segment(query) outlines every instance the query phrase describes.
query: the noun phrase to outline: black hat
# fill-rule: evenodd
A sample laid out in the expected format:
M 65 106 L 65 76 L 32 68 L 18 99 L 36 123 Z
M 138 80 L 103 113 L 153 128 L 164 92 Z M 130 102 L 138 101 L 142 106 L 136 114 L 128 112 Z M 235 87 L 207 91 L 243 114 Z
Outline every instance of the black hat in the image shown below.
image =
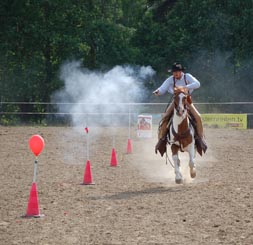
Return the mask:
M 181 64 L 176 62 L 176 63 L 173 64 L 171 68 L 171 69 L 168 70 L 168 72 L 172 72 L 181 71 L 185 70 L 185 69 Z

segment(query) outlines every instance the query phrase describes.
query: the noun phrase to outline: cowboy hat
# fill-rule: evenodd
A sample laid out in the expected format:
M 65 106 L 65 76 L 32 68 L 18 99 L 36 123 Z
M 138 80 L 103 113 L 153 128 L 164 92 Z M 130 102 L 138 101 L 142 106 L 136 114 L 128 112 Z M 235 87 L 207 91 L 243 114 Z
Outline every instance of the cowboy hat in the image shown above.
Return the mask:
M 168 70 L 168 72 L 169 72 L 184 71 L 185 70 L 185 66 L 184 68 L 180 63 L 175 62 L 172 66 L 171 69 Z

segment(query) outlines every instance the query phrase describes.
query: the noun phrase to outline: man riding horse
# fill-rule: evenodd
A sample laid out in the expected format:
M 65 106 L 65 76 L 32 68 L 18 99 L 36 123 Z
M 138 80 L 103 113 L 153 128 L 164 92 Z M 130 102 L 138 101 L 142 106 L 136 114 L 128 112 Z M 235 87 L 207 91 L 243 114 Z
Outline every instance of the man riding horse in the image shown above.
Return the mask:
M 153 92 L 155 95 L 159 96 L 169 92 L 170 94 L 174 94 L 174 89 L 178 87 L 181 88 L 183 87 L 186 92 L 188 93 L 187 100 L 188 107 L 189 113 L 191 117 L 191 121 L 195 129 L 196 133 L 195 140 L 197 148 L 199 154 L 202 155 L 202 151 L 205 153 L 207 149 L 207 145 L 204 139 L 203 127 L 201 117 L 195 106 L 193 104 L 191 99 L 191 95 L 194 89 L 198 89 L 200 87 L 200 83 L 195 77 L 188 73 L 184 73 L 184 67 L 179 63 L 174 63 L 170 71 L 173 75 L 166 79 L 160 87 Z M 158 133 L 158 142 L 155 149 L 156 154 L 158 150 L 163 157 L 166 147 L 166 139 L 168 130 L 168 126 L 173 114 L 174 108 L 174 103 L 171 103 L 166 110 L 160 123 Z

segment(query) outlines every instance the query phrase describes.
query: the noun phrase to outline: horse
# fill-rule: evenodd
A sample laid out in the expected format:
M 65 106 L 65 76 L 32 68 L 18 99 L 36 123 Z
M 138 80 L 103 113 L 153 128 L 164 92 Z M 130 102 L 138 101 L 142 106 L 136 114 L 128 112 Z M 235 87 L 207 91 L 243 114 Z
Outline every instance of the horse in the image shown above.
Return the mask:
M 195 143 L 195 138 L 194 140 L 195 131 L 193 126 L 190 122 L 189 115 L 187 108 L 187 100 L 188 92 L 183 88 L 174 88 L 174 111 L 171 122 L 168 129 L 167 140 L 170 145 L 171 145 L 172 157 L 174 163 L 175 175 L 175 183 L 180 184 L 184 181 L 180 169 L 180 164 L 179 153 L 178 155 L 179 150 L 183 152 L 188 152 L 189 156 L 189 162 L 190 174 L 191 178 L 196 178 L 195 157 L 196 152 Z

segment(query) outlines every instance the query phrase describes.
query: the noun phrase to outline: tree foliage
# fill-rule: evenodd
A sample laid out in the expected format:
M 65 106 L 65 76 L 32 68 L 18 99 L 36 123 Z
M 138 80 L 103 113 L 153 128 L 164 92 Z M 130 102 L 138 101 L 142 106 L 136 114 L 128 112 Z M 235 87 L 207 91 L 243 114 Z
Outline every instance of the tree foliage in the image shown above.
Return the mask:
M 49 101 L 52 93 L 63 85 L 58 76 L 60 66 L 67 60 L 77 59 L 82 61 L 83 66 L 91 69 L 110 68 L 116 65 L 126 64 L 141 65 L 150 65 L 157 71 L 159 80 L 152 87 L 158 86 L 167 75 L 165 70 L 175 61 L 179 61 L 186 65 L 189 71 L 198 77 L 203 85 L 203 89 L 195 96 L 199 100 L 250 100 L 252 93 L 252 74 L 253 32 L 253 4 L 251 0 L 189 0 L 185 1 L 175 0 L 81 0 L 1 0 L 0 5 L 0 18 L 1 22 L 0 37 L 0 95 L 2 101 Z

